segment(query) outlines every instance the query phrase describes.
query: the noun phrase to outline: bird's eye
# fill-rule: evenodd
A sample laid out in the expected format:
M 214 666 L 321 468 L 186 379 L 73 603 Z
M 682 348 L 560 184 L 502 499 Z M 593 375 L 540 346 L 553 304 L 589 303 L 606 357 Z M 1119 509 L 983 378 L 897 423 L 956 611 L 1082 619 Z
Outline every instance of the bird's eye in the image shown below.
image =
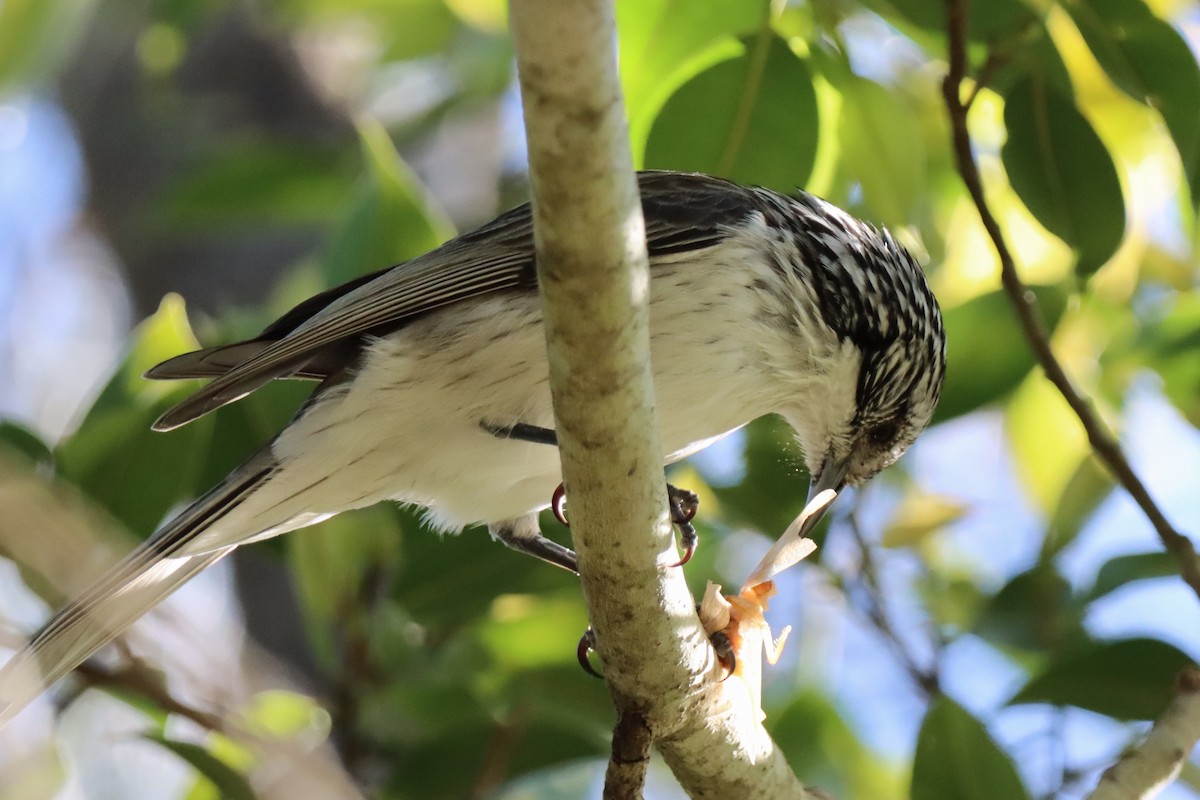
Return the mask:
M 899 427 L 897 423 L 893 421 L 886 421 L 873 426 L 867 430 L 867 435 L 872 444 L 881 447 L 887 447 L 892 445 L 898 435 Z

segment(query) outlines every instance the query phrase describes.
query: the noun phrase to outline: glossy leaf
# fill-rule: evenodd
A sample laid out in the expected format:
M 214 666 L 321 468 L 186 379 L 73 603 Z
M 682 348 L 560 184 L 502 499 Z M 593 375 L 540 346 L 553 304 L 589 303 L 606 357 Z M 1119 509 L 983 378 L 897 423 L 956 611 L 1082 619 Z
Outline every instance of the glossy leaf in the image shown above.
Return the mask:
M 394 570 L 403 539 L 394 514 L 387 507 L 375 507 L 341 514 L 285 541 L 289 560 L 303 606 L 310 639 L 319 658 L 330 668 L 339 662 L 334 639 L 351 635 L 350 628 L 363 622 L 356 618 L 356 611 L 364 607 L 388 585 L 386 578 Z
M 1183 37 L 1173 26 L 1156 16 L 1143 0 L 1067 0 L 1064 4 L 1095 57 L 1115 84 L 1130 97 L 1159 111 L 1178 150 L 1191 191 L 1193 206 L 1200 205 L 1200 65 Z
M 1088 594 L 1088 600 L 1096 600 L 1133 582 L 1152 579 L 1178 576 L 1179 570 L 1177 561 L 1168 553 L 1161 551 L 1150 552 L 1114 557 L 1102 565 Z
M 1074 540 L 1102 503 L 1111 493 L 1115 484 L 1108 472 L 1100 466 L 1095 457 L 1087 457 L 1082 460 L 1074 473 L 1067 481 L 1051 510 L 1043 552 L 1047 556 L 1060 551 Z
M 743 52 L 700 73 L 671 96 L 654 122 L 646 149 L 646 167 L 700 171 L 789 192 L 806 183 L 815 159 L 818 128 L 818 108 L 809 67 L 779 38 L 772 35 L 746 39 Z
M 1031 7 L 1020 0 L 989 0 L 989 2 L 971 3 L 968 7 L 968 38 L 973 41 L 999 42 L 1017 34 L 1038 19 Z M 945 4 L 928 0 L 873 0 L 872 4 L 884 18 L 899 18 L 927 32 L 943 36 L 946 29 Z
M 864 206 L 877 221 L 889 225 L 904 225 L 911 222 L 926 191 L 927 167 L 923 135 L 913 112 L 897 94 L 870 80 L 849 76 L 836 81 L 836 87 L 842 95 L 841 117 L 838 128 L 838 138 L 842 151 L 842 161 L 850 179 L 861 186 Z
M 181 299 L 174 295 L 166 297 L 158 311 L 135 330 L 132 348 L 83 420 L 77 432 L 59 447 L 56 454 L 60 473 L 90 494 L 133 531 L 143 536 L 150 534 L 173 505 L 192 495 L 197 475 L 206 456 L 213 423 L 211 415 L 168 433 L 153 432 L 149 427 L 158 416 L 196 388 L 193 382 L 153 382 L 145 380 L 141 373 L 161 360 L 196 348 Z
M 331 725 L 330 714 L 311 697 L 286 690 L 270 690 L 255 694 L 240 712 L 243 724 L 257 735 L 280 739 L 302 738 L 307 746 L 314 746 L 328 737 Z
M 674 0 L 619 0 L 615 6 L 617 24 L 622 84 L 635 162 L 641 163 L 651 123 L 667 98 L 686 81 L 711 64 L 721 45 L 730 43 L 760 26 L 768 14 L 768 3 L 763 0 L 707 0 L 700 2 L 679 3 Z
M 790 767 L 810 785 L 819 787 L 833 797 L 845 798 L 854 797 L 879 799 L 906 797 L 906 788 L 898 771 L 891 768 L 886 759 L 860 739 L 857 733 L 829 697 L 812 690 L 798 692 L 783 709 L 768 708 L 764 723 L 780 750 L 786 755 Z
M 35 464 L 52 464 L 54 459 L 53 454 L 49 446 L 35 433 L 21 424 L 6 420 L 0 420 L 0 454 L 6 449 L 20 454 Z
M 923 800 L 1021 800 L 1029 796 L 1010 757 L 999 747 L 981 722 L 950 698 L 943 696 L 934 701 L 927 712 L 919 733 L 913 767 L 911 797 Z
M 1075 107 L 1070 98 L 1036 77 L 1012 85 L 1005 94 L 1004 122 L 1008 134 L 1001 155 L 1012 186 L 1027 207 L 1045 228 L 1069 244 L 1078 253 L 1077 271 L 1089 276 L 1107 262 L 1121 243 L 1125 228 L 1125 209 L 1120 183 L 1110 154 L 1089 123 Z
M 995 72 L 988 81 L 988 87 L 1002 96 L 1016 83 L 1035 75 L 1044 85 L 1052 87 L 1064 97 L 1074 97 L 1074 88 L 1069 72 L 1053 38 L 1043 22 L 1039 21 L 1037 25 L 1027 29 L 1016 42 L 1006 49 L 1005 56 L 996 66 Z
M 1200 347 L 1200 293 L 1180 294 L 1169 312 L 1144 327 L 1136 343 L 1141 358 L 1161 377 L 1164 394 L 1193 425 L 1200 425 L 1200 359 L 1195 357 Z
M 968 506 L 951 498 L 917 491 L 907 492 L 900 504 L 892 514 L 882 536 L 882 544 L 886 547 L 906 547 L 916 545 L 929 535 L 962 518 L 968 512 Z
M 1191 656 L 1160 640 L 1143 638 L 1101 642 L 1089 642 L 1064 652 L 1051 661 L 1043 672 L 1032 679 L 1010 700 L 1010 704 L 1039 703 L 1075 706 L 1119 719 L 1154 719 L 1164 711 L 1170 701 L 1175 678 L 1179 671 L 1195 661 Z
M 1069 582 L 1049 564 L 1042 564 L 1015 576 L 991 598 L 977 620 L 975 630 L 980 636 L 997 646 L 1005 646 L 1033 652 L 1058 650 L 1065 643 L 1080 638 L 1083 634 L 1082 621 L 1084 607 L 1074 599 Z
M 427 199 L 416 177 L 400 158 L 386 131 L 375 122 L 362 122 L 359 130 L 366 172 L 353 197 L 346 217 L 332 236 L 324 261 L 328 285 L 337 285 L 360 275 L 376 271 L 427 252 L 454 234 L 453 226 Z
M 529 594 L 516 594 L 497 597 L 493 603 L 491 613 L 479 629 L 481 639 L 496 662 L 514 670 L 575 663 L 575 646 L 581 633 L 588 625 L 586 610 L 576 592 L 568 592 L 559 597 L 540 596 Z
M 36 84 L 49 78 L 67 55 L 91 13 L 93 0 L 5 0 L 0 6 L 0 94 L 19 84 Z
M 155 224 L 169 226 L 175 231 L 242 230 L 265 224 L 326 223 L 343 202 L 352 181 L 345 164 L 336 151 L 312 148 L 301 148 L 272 140 L 254 140 L 221 149 L 172 185 L 155 211 Z
M 143 737 L 157 744 L 177 755 L 189 764 L 202 776 L 212 783 L 223 800 L 256 800 L 257 796 L 245 775 L 233 768 L 198 744 L 173 739 L 155 734 L 147 734 Z
M 1027 345 L 1015 312 L 1006 294 L 998 290 L 944 310 L 944 317 L 947 333 L 947 373 L 941 400 L 935 414 L 935 423 L 962 415 L 1000 399 L 1016 388 L 1035 365 L 1037 360 Z M 1066 293 L 1056 287 L 1031 287 L 1039 302 L 1043 320 L 1052 331 L 1066 307 Z
M 1029 376 L 1011 397 L 1004 410 L 1005 433 L 1018 478 L 1028 497 L 1043 514 L 1050 516 L 1056 515 L 1066 491 L 1079 471 L 1080 466 L 1091 453 L 1086 434 L 1077 416 L 1057 390 L 1039 374 Z

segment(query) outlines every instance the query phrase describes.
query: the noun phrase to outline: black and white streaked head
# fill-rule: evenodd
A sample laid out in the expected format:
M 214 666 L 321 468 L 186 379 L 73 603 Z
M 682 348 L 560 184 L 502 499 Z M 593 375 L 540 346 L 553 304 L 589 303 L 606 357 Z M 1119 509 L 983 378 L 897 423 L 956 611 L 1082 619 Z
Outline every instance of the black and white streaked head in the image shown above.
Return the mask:
M 797 386 L 804 386 L 796 403 L 783 406 L 779 411 L 795 430 L 811 476 L 809 502 L 822 492 L 860 484 L 895 462 L 928 426 L 938 401 L 945 374 L 945 334 L 940 309 L 917 262 L 889 233 L 861 221 L 820 199 L 804 193 L 791 197 L 756 189 L 760 209 L 746 220 L 746 229 L 772 242 L 766 250 L 777 275 L 766 290 L 775 297 L 796 341 L 793 353 L 805 353 L 803 361 L 776 356 L 776 370 L 793 371 Z M 799 535 L 810 532 L 822 514 L 813 514 Z

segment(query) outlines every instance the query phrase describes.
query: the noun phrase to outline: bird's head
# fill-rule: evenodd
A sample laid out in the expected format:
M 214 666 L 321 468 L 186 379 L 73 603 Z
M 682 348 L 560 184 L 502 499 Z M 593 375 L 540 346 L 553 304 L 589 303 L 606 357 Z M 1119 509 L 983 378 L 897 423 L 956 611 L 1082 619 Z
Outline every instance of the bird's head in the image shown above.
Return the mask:
M 887 232 L 875 228 L 808 194 L 789 199 L 788 213 L 764 218 L 767 225 L 786 231 L 783 239 L 796 248 L 790 283 L 792 334 L 806 340 L 795 349 L 808 353 L 808 360 L 795 374 L 805 387 L 782 413 L 796 431 L 811 476 L 809 503 L 823 491 L 861 484 L 897 460 L 929 424 L 939 398 L 945 371 L 945 337 L 941 312 L 918 264 Z M 821 516 L 813 513 L 802 535 L 812 529 Z

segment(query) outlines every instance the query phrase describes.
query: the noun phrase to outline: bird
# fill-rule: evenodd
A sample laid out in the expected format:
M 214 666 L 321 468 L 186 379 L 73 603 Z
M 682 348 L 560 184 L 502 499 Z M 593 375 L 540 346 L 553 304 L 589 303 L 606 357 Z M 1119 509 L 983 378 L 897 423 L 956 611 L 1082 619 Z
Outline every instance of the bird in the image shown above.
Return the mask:
M 354 279 L 302 302 L 251 340 L 184 353 L 147 371 L 153 380 L 208 378 L 212 381 L 157 419 L 154 429 L 168 431 L 236 401 L 275 379 L 307 379 L 317 387 L 277 436 L 178 514 L 46 623 L 0 670 L 0 721 L 11 717 L 196 574 L 246 544 L 317 523 L 340 512 L 388 500 L 422 508 L 432 527 L 451 532 L 481 523 L 504 545 L 574 571 L 574 552 L 541 535 L 537 515 L 563 477 L 553 441 L 553 422 L 530 207 L 526 203 L 407 262 Z M 864 482 L 897 460 L 931 421 L 945 373 L 945 334 L 941 311 L 919 264 L 891 235 L 802 190 L 789 195 L 698 173 L 642 171 L 638 179 L 649 256 L 651 361 L 665 465 L 685 458 L 759 417 L 777 413 L 793 428 L 810 477 L 809 499 Z

